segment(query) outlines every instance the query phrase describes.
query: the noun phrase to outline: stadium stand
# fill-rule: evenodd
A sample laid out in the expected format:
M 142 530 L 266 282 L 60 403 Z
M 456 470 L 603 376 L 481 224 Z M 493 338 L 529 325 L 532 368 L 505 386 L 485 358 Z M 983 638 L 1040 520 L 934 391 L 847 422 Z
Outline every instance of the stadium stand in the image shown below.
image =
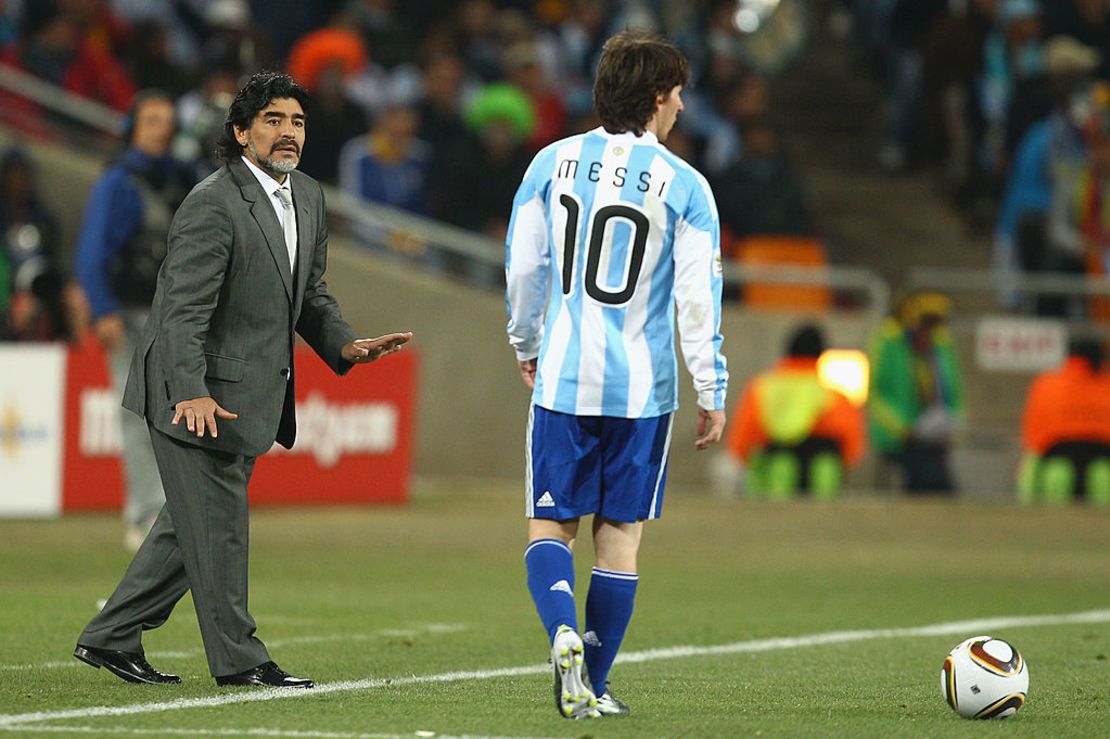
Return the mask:
M 454 184 L 480 181 L 459 174 L 485 164 L 474 156 L 479 133 L 489 152 L 505 146 L 508 127 L 469 129 L 465 113 L 485 89 L 512 77 L 527 89 L 524 98 L 562 115 L 549 97 L 555 91 L 565 112 L 565 131 L 590 127 L 589 71 L 604 36 L 625 24 L 656 26 L 676 38 L 692 59 L 695 74 L 674 147 L 698 165 L 732 147 L 742 158 L 745 114 L 764 127 L 770 121 L 804 185 L 812 211 L 807 261 L 822 269 L 780 269 L 781 260 L 758 257 L 725 265 L 730 284 L 766 287 L 779 296 L 770 312 L 730 306 L 725 316 L 726 350 L 741 381 L 776 359 L 762 344 L 777 345 L 801 309 L 822 314 L 835 345 L 862 347 L 886 311 L 888 295 L 911 289 L 955 289 L 952 333 L 968 376 L 968 424 L 955 441 L 957 476 L 968 490 L 1011 493 L 1018 456 L 1018 410 L 1032 370 L 1004 373 L 980 368 L 975 361 L 980 318 L 1004 312 L 990 268 L 991 234 L 968 226 L 984 198 L 961 189 L 955 209 L 945 189 L 954 170 L 967 174 L 960 187 L 985 179 L 950 163 L 961 155 L 971 124 L 942 128 L 944 157 L 926 140 L 913 143 L 902 174 L 892 177 L 873 156 L 884 135 L 882 78 L 870 66 L 892 29 L 873 1 L 782 2 L 762 27 L 741 32 L 733 21 L 734 2 L 715 2 L 707 9 L 675 2 L 617 5 L 596 1 L 525 4 L 485 0 L 389 4 L 385 14 L 366 13 L 361 3 L 324 0 L 296 4 L 297 34 L 268 15 L 263 5 L 238 1 L 171 4 L 73 3 L 8 3 L 3 11 L 8 66 L 0 65 L 4 139 L 25 144 L 40 171 L 44 199 L 58 218 L 60 252 L 71 248 L 86 181 L 115 150 L 124 119 L 110 107 L 63 92 L 67 82 L 55 66 L 21 63 L 30 44 L 48 60 L 66 49 L 89 47 L 137 81 L 179 79 L 181 117 L 196 124 L 183 133 L 181 152 L 197 159 L 198 176 L 206 172 L 205 154 L 220 96 L 235 76 L 287 59 L 302 36 L 340 27 L 361 37 L 368 60 L 360 68 L 356 52 L 315 48 L 311 74 L 341 81 L 338 111 L 356 109 L 369 118 L 402 105 L 418 112 L 418 138 L 430 145 L 433 172 L 453 172 Z M 392 276 L 403 289 L 386 288 L 362 299 L 368 314 L 399 315 L 395 304 L 423 295 L 414 329 L 427 341 L 419 425 L 418 470 L 435 473 L 509 471 L 504 461 L 452 451 L 443 440 L 460 412 L 468 411 L 508 447 L 516 443 L 515 409 L 495 413 L 497 390 L 463 392 L 452 371 L 476 371 L 493 387 L 509 365 L 498 360 L 502 245 L 488 216 L 471 233 L 444 225 L 443 184 L 431 178 L 424 218 L 330 191 L 335 264 Z M 1101 53 L 1107 47 L 1097 18 L 1053 9 L 1042 32 L 1069 33 Z M 953 90 L 968 90 L 991 33 L 983 33 L 949 78 Z M 972 23 L 940 14 L 928 21 L 920 39 L 933 39 L 946 22 Z M 505 182 L 483 182 L 482 193 L 511 188 L 519 172 L 505 165 Z M 726 108 L 731 84 L 744 76 L 754 81 Z M 166 45 L 137 43 L 135 34 L 150 31 Z M 870 484 L 872 471 L 866 463 L 852 483 Z M 783 290 L 804 290 L 806 300 L 781 300 Z M 1072 282 L 1064 292 L 1106 289 Z M 458 312 L 472 314 L 473 322 L 453 327 Z M 450 348 L 472 361 L 439 357 Z M 348 276 L 339 272 L 332 278 L 341 292 Z M 455 305 L 451 316 L 431 306 Z M 88 90 L 72 82 L 69 92 Z M 972 286 L 961 290 L 959 274 Z

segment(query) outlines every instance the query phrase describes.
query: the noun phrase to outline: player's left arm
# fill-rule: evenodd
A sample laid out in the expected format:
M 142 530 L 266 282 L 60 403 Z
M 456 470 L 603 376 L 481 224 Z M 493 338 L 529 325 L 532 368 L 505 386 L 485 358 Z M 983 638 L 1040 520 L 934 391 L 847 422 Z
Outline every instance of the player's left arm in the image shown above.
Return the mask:
M 723 277 L 720 252 L 720 229 L 716 206 L 708 185 L 699 174 L 692 182 L 686 209 L 676 226 L 674 242 L 675 294 L 681 350 L 697 391 L 699 414 L 697 449 L 705 449 L 720 440 L 724 429 L 728 373 L 725 358 L 721 350 L 723 339 L 720 329 Z

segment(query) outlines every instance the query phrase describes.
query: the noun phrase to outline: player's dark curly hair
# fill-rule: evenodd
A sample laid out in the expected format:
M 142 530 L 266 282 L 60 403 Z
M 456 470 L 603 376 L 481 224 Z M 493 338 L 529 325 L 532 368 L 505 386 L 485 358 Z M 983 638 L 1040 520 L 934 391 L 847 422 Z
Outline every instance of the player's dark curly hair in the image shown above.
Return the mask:
M 655 113 L 657 96 L 669 94 L 674 87 L 688 83 L 689 69 L 687 60 L 674 45 L 662 37 L 649 31 L 628 29 L 610 38 L 604 45 L 593 91 L 595 109 L 605 130 L 611 133 L 632 132 L 642 134 L 648 121 Z
M 217 144 L 217 154 L 222 161 L 229 162 L 237 160 L 242 154 L 243 148 L 236 139 L 234 128 L 249 129 L 255 116 L 273 100 L 283 98 L 292 98 L 298 101 L 305 110 L 308 106 L 309 94 L 307 90 L 295 82 L 291 76 L 282 72 L 268 71 L 261 71 L 252 75 L 247 82 L 238 92 L 228 111 L 225 121 L 223 134 Z

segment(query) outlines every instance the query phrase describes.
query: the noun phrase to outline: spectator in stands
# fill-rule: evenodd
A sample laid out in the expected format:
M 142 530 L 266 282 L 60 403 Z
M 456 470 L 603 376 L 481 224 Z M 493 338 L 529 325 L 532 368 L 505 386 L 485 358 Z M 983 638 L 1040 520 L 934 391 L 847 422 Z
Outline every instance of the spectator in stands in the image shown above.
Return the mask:
M 193 78 L 186 69 L 176 64 L 171 54 L 169 32 L 162 22 L 154 20 L 143 20 L 132 26 L 122 56 L 124 65 L 130 76 L 140 88 L 155 88 L 162 89 L 175 96 L 182 94 L 187 91 Z
M 84 31 L 78 17 L 64 10 L 62 5 L 55 0 L 37 0 L 25 6 L 21 42 L 4 52 L 3 62 L 34 75 L 77 95 L 97 101 L 121 111 L 126 111 L 137 88 L 119 63 L 102 45 L 96 44 Z
M 685 45 L 691 55 L 693 77 L 689 87 L 683 90 L 686 110 L 678 124 L 690 133 L 695 152 L 694 163 L 709 176 L 717 174 L 739 157 L 742 132 L 735 117 L 725 114 L 742 108 L 754 116 L 767 113 L 768 101 L 764 79 L 748 71 L 743 62 L 740 47 L 742 41 L 733 21 L 735 14 L 735 3 L 721 1 L 714 3 L 706 17 L 704 26 Z
M 202 46 L 200 57 L 204 61 L 233 59 L 245 75 L 263 69 L 274 69 L 290 48 L 284 44 L 285 39 L 298 37 L 310 29 L 317 27 L 321 4 L 299 0 L 266 0 L 265 4 L 243 0 L 209 0 L 203 7 L 202 16 L 195 25 Z M 191 4 L 178 2 L 176 6 L 183 8 Z M 251 6 L 256 6 L 256 17 L 252 17 Z
M 340 14 L 326 27 L 309 32 L 299 38 L 290 53 L 286 66 L 288 73 L 308 89 L 318 86 L 320 76 L 326 72 L 336 70 L 341 77 L 359 72 L 369 61 L 368 53 L 364 43 L 347 16 Z
M 368 118 L 363 109 L 347 97 L 341 72 L 333 67 L 321 74 L 317 83 L 311 90 L 312 96 L 305 117 L 313 131 L 312 145 L 303 149 L 301 166 L 304 172 L 327 184 L 339 184 L 340 172 L 340 157 L 343 146 L 354 137 L 366 130 Z
M 1040 0 L 1000 0 L 995 27 L 986 37 L 983 50 L 983 66 L 978 82 L 978 110 L 983 122 L 983 130 L 977 145 L 977 161 L 987 183 L 994 184 L 1004 172 L 1008 162 L 1007 135 L 1017 90 L 1035 81 L 1044 71 L 1043 48 L 1043 15 Z
M 450 29 L 455 39 L 455 45 L 461 52 L 468 67 L 474 71 L 484 83 L 501 79 L 501 49 L 496 36 L 495 24 L 497 13 L 497 5 L 491 0 L 465 0 L 457 6 Z
M 394 105 L 414 102 L 419 97 L 421 77 L 419 69 L 414 64 L 401 64 L 392 68 L 384 67 L 373 55 L 375 50 L 367 48 L 358 32 L 358 27 L 351 15 L 339 13 L 328 27 L 312 33 L 299 41 L 290 58 L 289 71 L 300 80 L 296 60 L 302 56 L 314 60 L 318 67 L 340 64 L 343 69 L 344 96 L 364 110 L 358 130 L 365 130 L 365 121 L 376 119 L 385 109 Z M 312 78 L 305 78 L 305 83 L 314 84 Z M 340 146 L 348 140 L 349 136 L 340 142 Z
M 421 97 L 416 107 L 419 118 L 418 138 L 428 143 L 436 157 L 457 143 L 467 132 L 462 120 L 461 111 L 465 70 L 462 60 L 454 53 L 446 51 L 431 51 L 425 60 L 423 69 Z
M 745 121 L 743 152 L 737 161 L 713 180 L 719 206 L 721 222 L 736 240 L 758 235 L 810 235 L 813 231 L 813 220 L 804 187 L 780 141 L 776 129 L 767 117 Z
M 178 132 L 173 145 L 173 155 L 180 161 L 189 165 L 193 172 L 192 179 L 199 182 L 220 167 L 215 147 L 223 131 L 224 118 L 238 87 L 238 74 L 232 61 L 217 64 L 205 74 L 199 86 L 179 98 L 176 104 Z
M 1093 503 L 1110 506 L 1110 375 L 1104 365 L 1104 348 L 1101 341 L 1081 338 L 1072 340 L 1065 363 L 1059 368 L 1042 373 L 1031 384 L 1022 419 L 1022 442 L 1024 456 L 1019 474 L 1019 497 L 1024 502 L 1058 503 L 1085 497 Z
M 301 38 L 294 47 L 287 65 L 288 72 L 312 94 L 310 108 L 306 113 L 306 119 L 312 127 L 312 145 L 304 150 L 300 167 L 314 178 L 332 184 L 338 181 L 340 151 L 347 142 L 366 129 L 366 111 L 347 96 L 347 81 L 368 66 L 368 56 L 362 40 L 352 27 L 350 19 L 340 15 L 331 26 L 310 33 Z
M 17 40 L 19 32 L 19 24 L 17 12 L 21 9 L 12 6 L 16 4 L 11 0 L 0 0 L 0 49 L 6 48 Z
M 704 161 L 709 177 L 718 175 L 740 160 L 743 153 L 743 140 L 749 126 L 767 123 L 771 115 L 771 110 L 767 80 L 760 74 L 753 72 L 741 72 L 721 95 L 721 114 L 718 124 L 711 129 L 706 139 Z
M 1061 34 L 1072 37 L 1084 44 L 1100 51 L 1101 63 L 1098 69 L 1097 76 L 1102 79 L 1110 79 L 1110 5 L 1104 0 L 1061 0 L 1057 2 L 1048 2 L 1045 6 L 1045 16 L 1046 36 Z
M 586 114 L 593 112 L 592 91 L 593 73 L 599 59 L 603 43 L 610 36 L 605 4 L 599 0 L 579 0 L 568 4 L 565 17 L 554 30 L 554 40 L 558 50 L 556 75 L 572 114 Z
M 870 347 L 871 379 L 869 397 L 870 435 L 873 446 L 902 470 L 904 487 L 912 493 L 953 493 L 955 486 L 949 466 L 949 450 L 952 432 L 964 409 L 963 382 L 950 335 L 945 325 L 951 310 L 949 298 L 937 293 L 916 293 L 902 302 L 897 317 L 884 322 Z
M 409 106 L 396 106 L 383 113 L 371 132 L 352 139 L 344 145 L 339 156 L 339 177 L 341 189 L 369 201 L 384 204 L 419 214 L 426 214 L 428 201 L 428 181 L 433 154 L 427 144 L 415 137 L 418 124 L 417 113 Z
M 466 119 L 471 134 L 458 141 L 443 158 L 434 188 L 435 213 L 450 223 L 504 240 L 508 225 L 509 207 L 530 161 L 525 143 L 534 129 L 535 115 L 530 99 L 516 87 L 502 83 L 487 86 L 476 97 L 467 112 Z
M 909 165 L 916 154 L 921 97 L 922 49 L 923 39 L 944 11 L 947 4 L 945 0 L 893 0 L 881 34 L 882 50 L 886 57 L 888 122 L 885 140 L 879 154 L 879 163 L 885 170 L 893 172 L 901 171 Z
M 1045 43 L 1045 61 L 1048 85 L 1055 104 L 1048 115 L 1031 125 L 1018 146 L 999 211 L 994 240 L 994 268 L 1003 276 L 1050 271 L 1081 272 L 1083 266 L 1063 252 L 1058 258 L 1046 245 L 1046 215 L 1051 202 L 1054 181 L 1082 167 L 1088 153 L 1082 130 L 1085 121 L 1074 112 L 1082 109 L 1083 91 L 1076 97 L 1077 89 L 1100 64 L 1100 52 L 1066 36 L 1056 36 Z M 1058 296 L 1047 296 L 1037 301 L 1039 313 L 1064 315 L 1066 302 Z M 1018 306 L 1018 296 L 1006 293 L 1002 299 L 1011 306 Z
M 921 39 L 922 56 L 920 150 L 924 156 L 945 156 L 946 174 L 952 186 L 958 191 L 976 186 L 970 179 L 973 170 L 972 151 L 972 110 L 977 97 L 976 82 L 982 72 L 983 58 L 982 50 L 988 35 L 994 26 L 999 0 L 971 0 L 967 4 L 949 3 L 946 12 L 934 22 Z
M 413 51 L 418 45 L 414 20 L 411 16 L 399 11 L 395 0 L 347 0 L 343 7 L 347 14 L 351 17 L 368 48 L 372 50 L 376 61 L 389 70 L 401 64 L 413 62 Z
M 56 220 L 39 199 L 35 187 L 33 167 L 30 159 L 22 149 L 13 146 L 0 159 L 0 320 L 0 340 L 49 340 L 68 337 L 69 329 L 65 300 L 66 279 L 58 261 Z
M 76 252 L 76 272 L 91 305 L 93 333 L 108 354 L 113 383 L 121 398 L 131 359 L 147 319 L 159 269 L 166 253 L 166 240 L 172 215 L 192 184 L 181 165 L 168 154 L 175 129 L 174 101 L 163 92 L 151 90 L 138 94 L 128 116 L 128 148 L 118 160 L 111 164 L 95 185 L 86 208 Z M 124 543 L 137 550 L 165 501 L 145 422 L 132 413 L 121 413 L 127 496 L 125 516 L 128 527 Z
M 203 9 L 194 3 L 184 2 L 164 2 L 160 0 L 107 0 L 107 4 L 121 23 L 130 28 L 130 35 L 135 40 L 141 40 L 144 26 L 157 26 L 165 37 L 165 50 L 170 65 L 184 72 L 186 78 L 178 82 L 190 83 L 207 61 L 201 55 L 202 41 L 207 34 L 208 28 L 203 15 Z M 134 69 L 134 61 L 127 66 Z M 142 87 L 157 86 L 147 84 Z
M 521 41 L 511 46 L 504 52 L 503 65 L 509 82 L 522 90 L 531 99 L 536 115 L 536 124 L 527 142 L 528 150 L 535 152 L 563 136 L 568 116 L 566 108 L 560 97 L 547 81 L 537 47 L 532 41 Z
M 795 330 L 789 339 L 784 358 L 772 369 L 759 375 L 748 384 L 736 408 L 726 447 L 747 465 L 745 491 L 753 495 L 777 498 L 789 497 L 798 491 L 807 491 L 816 498 L 834 497 L 841 490 L 844 469 L 857 465 L 862 458 L 865 445 L 864 416 L 842 393 L 824 386 L 818 377 L 817 363 L 826 346 L 822 331 L 816 325 L 806 324 Z
M 1083 93 L 1080 105 L 1085 107 L 1082 131 L 1088 154 L 1086 158 L 1074 161 L 1070 169 L 1057 172 L 1053 185 L 1047 226 L 1049 259 L 1053 271 L 1095 275 L 1105 278 L 1110 247 L 1110 82 L 1097 82 Z M 1110 311 L 1104 299 L 1087 300 L 1086 314 L 1101 320 L 1110 319 Z M 1084 317 L 1083 307 L 1076 301 L 1069 301 L 1065 312 L 1075 317 Z

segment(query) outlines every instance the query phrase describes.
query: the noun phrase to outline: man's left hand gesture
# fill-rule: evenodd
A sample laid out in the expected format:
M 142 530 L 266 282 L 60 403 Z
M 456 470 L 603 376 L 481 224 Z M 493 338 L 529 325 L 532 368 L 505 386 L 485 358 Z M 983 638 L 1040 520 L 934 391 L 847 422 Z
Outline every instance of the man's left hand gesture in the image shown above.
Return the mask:
M 366 364 L 398 350 L 413 338 L 412 332 L 390 333 L 379 337 L 366 339 L 357 339 L 344 345 L 341 350 L 341 355 L 343 359 L 352 364 Z

